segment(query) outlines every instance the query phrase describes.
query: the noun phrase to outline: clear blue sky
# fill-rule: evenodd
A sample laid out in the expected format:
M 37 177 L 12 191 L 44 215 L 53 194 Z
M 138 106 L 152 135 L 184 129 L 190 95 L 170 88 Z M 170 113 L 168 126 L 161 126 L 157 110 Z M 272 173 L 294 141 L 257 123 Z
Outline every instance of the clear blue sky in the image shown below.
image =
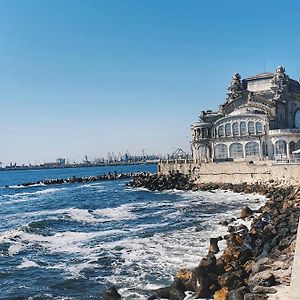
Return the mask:
M 5 163 L 14 162 L 20 163 L 53 161 L 58 157 L 80 160 L 86 154 L 91 158 L 105 156 L 107 152 L 128 151 L 133 154 L 140 154 L 142 149 L 146 149 L 147 153 L 170 153 L 178 147 L 189 150 L 190 124 L 196 121 L 201 110 L 216 109 L 224 100 L 227 87 L 234 72 L 239 72 L 243 78 L 266 70 L 273 72 L 277 65 L 284 65 L 289 76 L 297 80 L 300 75 L 300 1 L 261 1 L 141 0 L 99 0 L 95 1 L 55 0 L 0 0 L 0 100 L 1 108 L 0 131 L 0 161 Z

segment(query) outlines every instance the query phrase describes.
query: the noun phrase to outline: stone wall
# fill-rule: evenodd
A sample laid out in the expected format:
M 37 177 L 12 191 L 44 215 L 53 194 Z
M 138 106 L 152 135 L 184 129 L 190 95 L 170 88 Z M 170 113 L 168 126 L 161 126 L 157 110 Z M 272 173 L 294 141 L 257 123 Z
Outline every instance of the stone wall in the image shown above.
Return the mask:
M 300 164 L 284 164 L 272 162 L 231 162 L 209 163 L 196 164 L 191 162 L 183 161 L 175 161 L 173 162 L 161 162 L 158 166 L 158 173 L 167 174 L 171 171 L 178 171 L 184 174 L 189 174 L 196 178 L 200 182 L 206 183 L 210 182 L 219 183 L 232 183 L 234 184 L 243 182 L 254 183 L 259 181 L 282 180 L 292 185 L 300 185 Z

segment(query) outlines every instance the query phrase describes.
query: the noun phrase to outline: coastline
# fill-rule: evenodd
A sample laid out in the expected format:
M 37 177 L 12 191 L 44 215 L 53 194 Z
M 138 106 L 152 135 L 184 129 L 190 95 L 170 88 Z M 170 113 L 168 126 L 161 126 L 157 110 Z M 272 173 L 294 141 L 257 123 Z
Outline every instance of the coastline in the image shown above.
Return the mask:
M 129 184 L 133 187 L 142 187 L 152 190 L 166 190 L 171 189 L 212 191 L 217 189 L 228 190 L 239 193 L 256 193 L 266 196 L 267 202 L 255 213 L 250 209 L 243 209 L 241 218 L 252 222 L 249 229 L 241 225 L 237 227 L 227 221 L 223 224 L 228 227 L 228 233 L 224 238 L 227 244 L 221 255 L 215 256 L 218 252 L 218 241 L 215 237 L 210 239 L 210 248 L 207 257 L 203 258 L 195 269 L 177 272 L 174 281 L 170 286 L 155 290 L 148 299 L 184 299 L 188 291 L 192 291 L 194 295 L 192 299 L 200 298 L 209 299 L 248 299 L 267 299 L 270 292 L 276 296 L 277 290 L 289 286 L 294 255 L 299 216 L 300 192 L 296 186 L 289 186 L 282 182 L 273 180 L 251 184 L 242 183 L 238 184 L 223 184 L 213 183 L 197 184 L 189 177 L 178 172 L 167 175 L 142 175 L 136 178 Z

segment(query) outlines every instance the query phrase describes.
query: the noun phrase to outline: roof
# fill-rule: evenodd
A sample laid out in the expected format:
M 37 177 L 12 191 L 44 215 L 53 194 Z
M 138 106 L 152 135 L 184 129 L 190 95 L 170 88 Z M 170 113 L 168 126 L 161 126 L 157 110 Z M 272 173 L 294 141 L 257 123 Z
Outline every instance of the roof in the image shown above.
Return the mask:
M 270 78 L 274 76 L 274 74 L 273 73 L 263 72 L 265 73 L 260 73 L 256 75 L 248 77 L 248 78 L 245 79 L 248 81 L 252 80 L 261 79 Z

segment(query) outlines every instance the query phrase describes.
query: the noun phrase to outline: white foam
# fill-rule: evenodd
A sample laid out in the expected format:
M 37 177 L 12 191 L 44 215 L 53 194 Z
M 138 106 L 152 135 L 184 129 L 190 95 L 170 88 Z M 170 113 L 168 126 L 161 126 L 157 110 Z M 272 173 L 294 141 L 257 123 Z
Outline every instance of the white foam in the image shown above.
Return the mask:
M 46 184 L 42 183 L 36 183 L 34 184 L 25 186 L 23 185 L 13 185 L 8 187 L 14 189 L 25 188 L 35 187 L 42 186 L 46 186 Z
M 114 208 L 111 208 L 97 209 L 93 211 L 93 214 L 99 215 L 103 217 L 107 220 L 114 221 L 118 220 L 133 219 L 137 217 L 132 213 L 132 208 L 133 210 L 134 206 L 130 204 L 123 204 L 119 206 Z
M 166 197 L 162 201 L 125 204 L 112 208 L 98 209 L 91 211 L 85 209 L 73 208 L 54 210 L 46 210 L 31 214 L 36 216 L 51 215 L 65 215 L 76 221 L 88 223 L 109 222 L 124 220 L 134 220 L 140 216 L 133 211 L 138 208 L 147 208 L 156 207 L 160 209 L 152 214 L 166 214 L 163 223 L 156 224 L 144 223 L 135 227 L 123 227 L 119 229 L 91 232 L 78 232 L 68 231 L 49 236 L 36 235 L 17 230 L 0 234 L 0 241 L 10 242 L 9 255 L 15 255 L 24 249 L 38 245 L 38 251 L 46 251 L 50 253 L 69 253 L 75 256 L 77 262 L 63 261 L 48 267 L 65 270 L 74 276 L 79 276 L 82 270 L 87 268 L 100 267 L 97 261 L 103 253 L 111 256 L 112 260 L 111 266 L 113 275 L 108 278 L 103 278 L 104 282 L 114 283 L 120 286 L 130 286 L 131 289 L 124 288 L 120 290 L 125 299 L 145 299 L 145 295 L 133 294 L 132 287 L 143 290 L 154 289 L 160 287 L 159 280 L 171 280 L 176 271 L 181 268 L 194 268 L 207 253 L 209 245 L 209 238 L 221 236 L 227 233 L 227 227 L 218 225 L 219 221 L 239 216 L 239 206 L 248 205 L 253 209 L 257 208 L 265 201 L 264 197 L 257 195 L 243 195 L 230 192 L 218 191 L 214 193 L 197 191 L 198 192 L 181 192 L 173 191 L 170 193 L 177 193 L 181 196 L 173 202 Z M 169 219 L 173 221 L 178 219 L 186 212 L 185 208 L 192 209 L 200 204 L 212 206 L 216 203 L 233 204 L 233 210 L 229 210 L 222 213 L 217 213 L 218 218 L 201 212 L 200 226 L 204 226 L 203 230 L 197 232 L 196 227 L 192 227 L 161 233 L 157 233 L 149 237 L 132 237 L 108 242 L 100 238 L 118 235 L 125 235 L 129 233 L 140 233 L 149 228 L 168 226 Z M 154 271 L 158 281 L 147 282 L 148 275 Z M 219 244 L 220 248 L 224 247 L 226 242 L 222 240 Z M 129 275 L 124 275 L 124 269 L 128 270 Z M 172 208 L 172 212 L 165 213 Z M 142 211 L 141 216 L 145 216 Z
M 29 260 L 25 258 L 24 258 L 22 262 L 18 267 L 19 269 L 26 268 L 35 267 L 39 267 L 39 265 L 33 261 Z
M 70 208 L 72 209 L 64 210 L 64 213 L 67 213 L 70 218 L 77 221 L 81 222 L 92 223 L 93 223 L 100 221 L 92 215 L 91 214 L 88 210 L 79 209 L 75 208 Z
M 12 243 L 8 251 L 9 255 L 13 255 L 17 254 L 22 250 L 38 244 L 39 246 L 52 253 L 63 253 L 65 252 L 70 253 L 89 254 L 93 252 L 93 248 L 86 247 L 85 243 L 92 239 L 97 237 L 112 236 L 118 234 L 125 233 L 121 230 L 111 230 L 92 232 L 84 233 L 86 232 L 77 232 L 69 231 L 56 233 L 55 235 L 51 236 L 44 236 L 36 234 L 27 233 L 20 230 L 13 230 L 0 234 L 0 242 L 3 243 L 7 242 Z

